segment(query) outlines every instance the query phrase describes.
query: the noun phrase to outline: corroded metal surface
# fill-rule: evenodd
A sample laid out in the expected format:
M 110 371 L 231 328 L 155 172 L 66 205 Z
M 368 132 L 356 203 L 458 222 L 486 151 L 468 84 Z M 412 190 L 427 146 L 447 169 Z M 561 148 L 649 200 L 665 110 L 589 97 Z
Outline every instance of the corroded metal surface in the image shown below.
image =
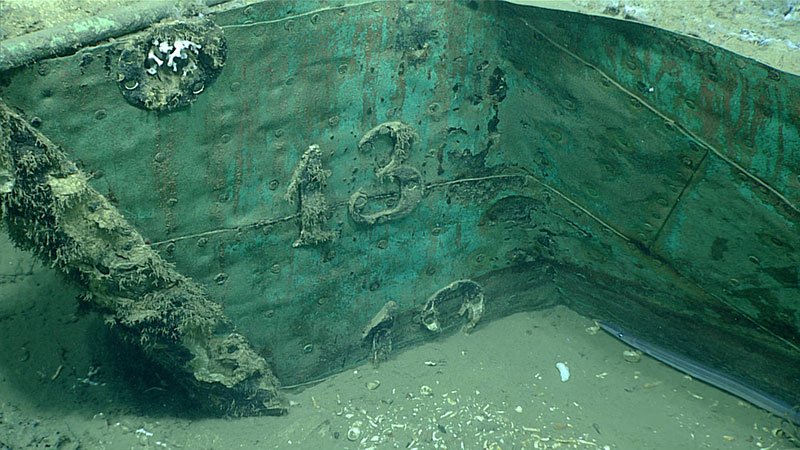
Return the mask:
M 160 114 L 132 108 L 118 93 L 114 69 L 122 45 L 104 45 L 3 75 L 2 97 L 41 122 L 39 128 L 81 160 L 98 190 L 106 193 L 161 253 L 185 273 L 205 283 L 244 334 L 273 357 L 276 373 L 285 384 L 309 380 L 364 360 L 373 352 L 361 332 L 389 300 L 397 304 L 390 335 L 393 349 L 436 336 L 421 321 L 427 298 L 457 280 L 470 279 L 482 287 L 486 305 L 481 321 L 562 301 L 585 313 L 610 319 L 646 337 L 721 366 L 787 398 L 800 390 L 795 367 L 773 363 L 798 359 L 798 222 L 797 79 L 694 40 L 634 24 L 490 2 L 370 2 L 314 8 L 311 2 L 267 2 L 213 17 L 228 41 L 228 60 L 218 79 L 190 107 Z M 324 211 L 304 216 L 303 207 L 284 198 L 302 154 L 312 145 L 320 146 L 316 173 L 326 173 L 324 184 L 313 178 L 315 200 L 324 195 Z M 404 143 L 400 157 L 389 133 L 367 134 L 384 123 L 407 125 L 417 137 Z M 332 239 L 292 246 L 311 222 Z M 469 317 L 452 313 L 444 331 L 460 329 Z M 767 365 L 775 368 L 765 379 L 756 369 Z M 413 205 L 401 208 L 397 202 L 413 197 Z
M 568 111 L 590 110 L 548 136 L 568 135 L 565 145 L 550 145 L 543 129 L 570 112 L 551 111 L 547 119 L 538 121 L 516 139 L 545 143 L 543 153 L 556 162 L 556 171 L 540 163 L 538 175 L 588 210 L 651 258 L 650 267 L 666 266 L 703 293 L 693 294 L 693 307 L 670 301 L 663 305 L 672 317 L 663 321 L 664 331 L 649 331 L 690 353 L 743 373 L 755 362 L 726 346 L 731 336 L 748 335 L 780 351 L 760 361 L 767 366 L 782 367 L 774 361 L 797 359 L 800 322 L 800 296 L 798 282 L 800 219 L 798 212 L 800 159 L 796 102 L 798 79 L 697 40 L 641 25 L 544 11 L 522 15 L 517 8 L 507 8 L 509 24 L 506 36 L 519 36 L 517 24 L 528 30 L 527 39 L 509 39 L 517 44 L 507 55 L 523 72 L 530 61 L 541 61 L 556 47 L 560 55 L 549 62 L 560 67 L 558 78 L 571 77 L 568 92 L 552 91 Z M 633 327 L 644 328 L 649 315 L 618 311 Z M 552 79 L 531 69 L 528 76 L 539 86 Z M 797 371 L 784 368 L 787 380 L 796 379 Z M 725 355 L 717 359 L 707 356 L 715 352 Z M 607 266 L 600 271 L 613 274 L 614 269 Z M 793 381 L 779 382 L 785 390 Z

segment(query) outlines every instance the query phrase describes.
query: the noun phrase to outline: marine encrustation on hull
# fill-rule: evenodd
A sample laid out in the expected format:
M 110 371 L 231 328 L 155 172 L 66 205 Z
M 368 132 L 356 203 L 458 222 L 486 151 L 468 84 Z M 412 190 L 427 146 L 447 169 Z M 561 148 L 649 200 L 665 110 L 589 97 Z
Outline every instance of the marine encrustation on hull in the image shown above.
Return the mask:
M 311 144 L 303 154 L 293 172 L 285 194 L 284 199 L 292 203 L 297 203 L 300 216 L 301 228 L 300 235 L 291 246 L 296 247 L 314 245 L 334 240 L 337 236 L 336 232 L 324 230 L 330 214 L 323 190 L 327 184 L 327 179 L 330 175 L 330 171 L 323 168 L 322 161 L 322 153 L 319 145 Z

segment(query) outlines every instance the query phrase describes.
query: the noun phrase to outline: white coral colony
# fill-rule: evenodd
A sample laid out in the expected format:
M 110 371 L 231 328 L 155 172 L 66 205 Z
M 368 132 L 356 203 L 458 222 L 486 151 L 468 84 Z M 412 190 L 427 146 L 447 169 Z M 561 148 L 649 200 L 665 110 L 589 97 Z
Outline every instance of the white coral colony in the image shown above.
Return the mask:
M 152 43 L 154 47 L 150 49 L 147 56 L 146 65 L 152 64 L 145 71 L 151 75 L 156 75 L 159 67 L 165 64 L 167 68 L 171 68 L 173 72 L 178 72 L 178 60 L 187 60 L 190 51 L 197 55 L 202 46 L 191 41 L 178 39 L 171 44 L 167 41 L 162 41 L 154 40 Z M 182 72 L 183 77 L 194 68 L 196 68 L 196 65 L 192 60 Z

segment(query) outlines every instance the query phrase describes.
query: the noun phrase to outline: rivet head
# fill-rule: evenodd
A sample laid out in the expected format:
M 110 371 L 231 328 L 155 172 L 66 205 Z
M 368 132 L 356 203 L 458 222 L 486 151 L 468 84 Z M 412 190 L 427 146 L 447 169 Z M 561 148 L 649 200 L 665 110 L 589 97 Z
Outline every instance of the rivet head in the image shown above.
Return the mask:
M 214 278 L 215 283 L 219 285 L 222 285 L 227 280 L 228 276 L 226 273 L 220 272 Z
M 781 77 L 780 73 L 775 70 L 769 70 L 767 75 L 767 79 L 771 81 L 780 81 Z

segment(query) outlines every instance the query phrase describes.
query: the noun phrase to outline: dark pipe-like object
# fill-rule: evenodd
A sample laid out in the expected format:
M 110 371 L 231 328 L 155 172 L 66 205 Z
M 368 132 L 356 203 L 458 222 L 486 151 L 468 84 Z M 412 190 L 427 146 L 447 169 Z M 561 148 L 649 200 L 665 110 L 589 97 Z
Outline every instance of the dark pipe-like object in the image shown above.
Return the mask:
M 0 41 L 0 73 L 38 60 L 70 54 L 83 47 L 99 43 L 108 39 L 126 35 L 143 29 L 156 22 L 169 18 L 179 17 L 181 13 L 174 0 L 160 0 L 140 3 L 69 23 L 63 24 Z M 206 0 L 206 6 L 216 6 L 229 0 Z

